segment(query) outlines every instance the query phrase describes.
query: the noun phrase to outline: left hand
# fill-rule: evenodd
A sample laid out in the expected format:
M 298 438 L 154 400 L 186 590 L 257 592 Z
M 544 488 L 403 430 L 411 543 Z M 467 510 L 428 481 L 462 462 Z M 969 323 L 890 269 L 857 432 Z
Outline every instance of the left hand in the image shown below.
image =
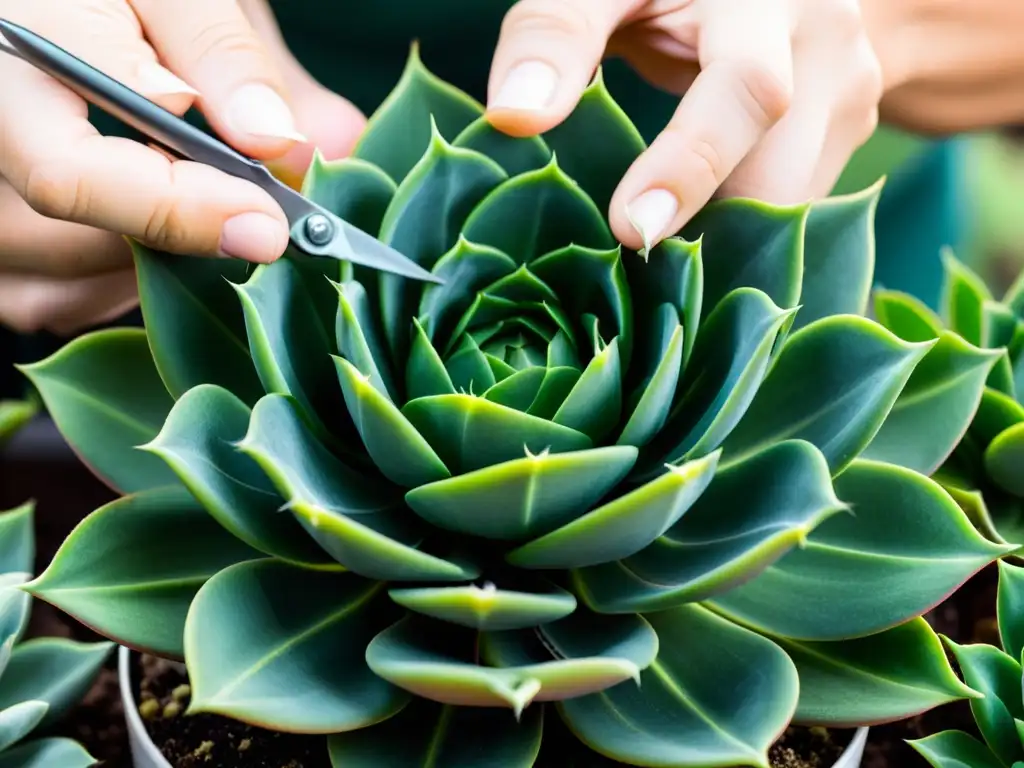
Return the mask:
M 877 125 L 883 75 L 862 21 L 858 0 L 520 0 L 506 16 L 490 75 L 488 118 L 498 129 L 517 136 L 535 135 L 555 126 L 570 114 L 604 56 L 620 56 L 653 85 L 684 97 L 667 127 L 629 169 L 612 199 L 608 213 L 615 236 L 634 250 L 674 234 L 715 195 L 752 197 L 778 204 L 798 203 L 828 194 L 854 151 L 870 137 Z

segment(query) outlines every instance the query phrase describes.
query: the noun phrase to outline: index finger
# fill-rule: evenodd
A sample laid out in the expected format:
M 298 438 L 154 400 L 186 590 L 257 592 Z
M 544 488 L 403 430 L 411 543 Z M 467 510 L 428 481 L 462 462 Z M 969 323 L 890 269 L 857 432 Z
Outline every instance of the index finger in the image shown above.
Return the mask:
M 699 54 L 701 70 L 668 125 L 628 170 L 611 201 L 609 216 L 615 236 L 631 249 L 647 249 L 678 230 L 703 207 L 742 160 L 788 110 L 793 86 L 790 19 L 784 3 L 761 0 L 716 0 L 694 8 L 699 15 L 700 33 Z

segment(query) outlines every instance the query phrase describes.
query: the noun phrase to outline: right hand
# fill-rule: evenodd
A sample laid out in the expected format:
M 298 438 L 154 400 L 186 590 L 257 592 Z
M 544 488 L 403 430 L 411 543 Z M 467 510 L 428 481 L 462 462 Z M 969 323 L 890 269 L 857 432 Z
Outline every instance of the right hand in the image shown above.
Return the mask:
M 288 226 L 283 212 L 269 195 L 254 185 L 198 163 L 174 160 L 142 143 L 100 135 L 88 121 L 86 103 L 56 81 L 16 58 L 0 53 L 0 271 L 0 321 L 20 332 L 48 331 L 66 335 L 116 318 L 138 303 L 131 255 L 121 235 L 128 235 L 163 251 L 267 263 L 281 256 L 288 243 Z M 264 161 L 292 180 L 301 175 L 316 145 L 328 158 L 347 155 L 366 122 L 357 108 L 319 85 L 288 51 L 264 0 L 0 0 L 0 16 L 38 33 L 180 116 L 195 104 L 217 133 L 240 152 Z

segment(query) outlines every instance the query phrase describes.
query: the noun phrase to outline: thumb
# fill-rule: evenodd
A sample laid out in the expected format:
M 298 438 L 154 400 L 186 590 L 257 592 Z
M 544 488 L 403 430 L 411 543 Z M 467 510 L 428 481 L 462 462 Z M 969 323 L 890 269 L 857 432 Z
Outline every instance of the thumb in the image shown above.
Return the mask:
M 620 22 L 638 3 L 619 0 L 520 0 L 509 11 L 504 20 L 493 60 L 489 84 L 487 118 L 494 127 L 512 136 L 530 136 L 549 130 L 567 117 L 575 107 L 601 61 L 610 36 Z

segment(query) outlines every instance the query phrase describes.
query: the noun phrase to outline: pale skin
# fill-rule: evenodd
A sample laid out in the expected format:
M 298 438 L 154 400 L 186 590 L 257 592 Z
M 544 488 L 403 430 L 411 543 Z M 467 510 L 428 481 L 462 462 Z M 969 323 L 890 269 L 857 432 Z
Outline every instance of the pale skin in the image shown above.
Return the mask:
M 779 204 L 826 196 L 854 150 L 872 134 L 879 117 L 927 132 L 966 130 L 1024 119 L 1024 47 L 1020 43 L 1024 5 L 1014 0 L 574 0 L 519 0 L 507 15 L 493 59 L 487 111 L 495 126 L 516 136 L 543 132 L 567 117 L 605 54 L 622 56 L 651 83 L 680 96 L 680 106 L 667 127 L 623 177 L 607 212 L 615 236 L 631 249 L 654 243 L 680 229 L 712 196 L 751 196 Z M 253 186 L 192 162 L 173 161 L 142 144 L 100 136 L 87 121 L 85 104 L 58 83 L 5 55 L 0 58 L 0 295 L 0 322 L 21 332 L 45 330 L 67 335 L 116 318 L 138 302 L 125 234 L 167 251 L 266 263 L 280 257 L 288 240 L 284 216 L 265 193 Z M 286 49 L 264 0 L 0 0 L 0 16 L 30 27 L 180 115 L 196 103 L 222 138 L 291 179 L 300 177 L 316 145 L 328 158 L 347 155 L 365 125 L 365 115 L 315 81 Z

